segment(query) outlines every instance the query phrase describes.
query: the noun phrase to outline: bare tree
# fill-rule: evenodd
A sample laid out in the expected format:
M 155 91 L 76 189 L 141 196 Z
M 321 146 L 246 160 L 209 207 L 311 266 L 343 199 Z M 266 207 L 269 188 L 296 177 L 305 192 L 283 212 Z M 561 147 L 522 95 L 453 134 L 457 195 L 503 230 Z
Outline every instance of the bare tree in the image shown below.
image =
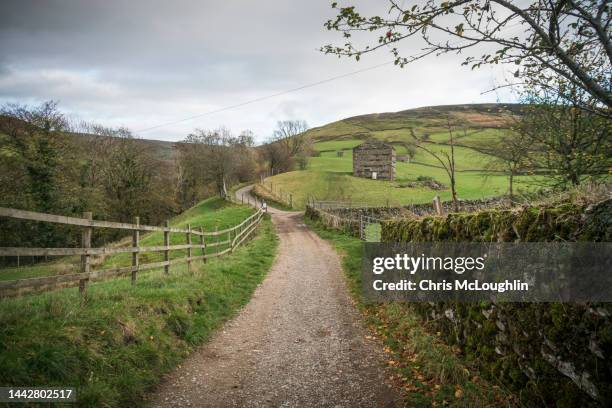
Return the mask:
M 212 131 L 197 129 L 184 140 L 183 150 L 189 149 L 189 165 L 193 168 L 192 172 L 197 175 L 199 181 L 204 183 L 209 182 L 214 184 L 219 195 L 226 196 L 228 186 L 236 176 L 242 158 L 248 154 L 253 142 L 252 132 L 243 133 L 236 137 L 226 128 L 221 128 Z
M 106 205 L 105 215 L 114 220 L 131 221 L 134 216 L 139 216 L 143 222 L 159 223 L 169 214 L 175 211 L 173 184 L 166 179 L 171 170 L 163 161 L 156 157 L 150 145 L 136 139 L 127 128 L 107 128 L 97 125 L 92 128 L 96 136 L 90 139 L 88 154 L 90 164 L 86 169 L 91 173 L 90 178 L 93 187 L 101 190 L 103 194 L 102 198 Z M 103 160 L 93 157 L 102 154 Z
M 362 16 L 354 6 L 339 7 L 336 1 L 331 6 L 339 10 L 336 18 L 326 21 L 326 29 L 339 31 L 346 41 L 342 46 L 326 45 L 321 50 L 335 55 L 354 57 L 359 60 L 361 55 L 383 48 L 389 49 L 395 59 L 395 64 L 401 66 L 428 56 L 449 53 L 466 54 L 463 64 L 476 68 L 486 64 L 508 63 L 516 67 L 515 77 L 530 84 L 543 88 L 548 88 L 552 79 L 562 78 L 583 90 L 605 107 L 600 113 L 609 116 L 612 105 L 611 81 L 612 63 L 612 39 L 610 35 L 611 14 L 609 0 L 535 0 L 524 2 L 516 0 L 463 0 L 445 1 L 427 0 L 419 4 L 403 3 L 396 0 L 388 0 L 387 15 Z M 423 44 L 421 51 L 404 57 L 396 43 L 414 36 L 421 37 Z M 352 40 L 352 34 L 378 32 L 377 41 L 363 47 L 355 46 Z M 480 54 L 475 53 L 478 48 L 483 49 Z
M 278 121 L 276 130 L 273 133 L 272 140 L 277 142 L 281 145 L 285 147 L 291 157 L 294 157 L 306 149 L 309 139 L 306 133 L 308 126 L 306 122 L 302 120 L 287 120 L 283 121 Z
M 274 131 L 271 139 L 268 144 L 264 149 L 268 158 L 270 168 L 276 171 L 288 171 L 292 169 L 296 162 L 302 171 L 306 168 L 309 156 L 312 154 L 312 143 L 311 138 L 307 135 L 308 126 L 306 122 L 302 120 L 286 120 L 277 122 L 277 127 Z
M 611 165 L 612 149 L 612 140 L 610 136 L 610 121 L 576 105 L 557 103 L 557 94 L 552 101 L 544 95 L 538 93 L 518 123 L 517 130 L 530 149 L 530 155 L 536 166 L 547 171 L 548 176 L 547 183 L 553 181 L 555 185 L 565 187 L 569 185 L 575 186 L 580 184 L 587 178 L 594 179 L 607 177 Z
M 514 194 L 514 177 L 520 174 L 523 174 L 534 167 L 530 158 L 530 154 L 532 151 L 532 147 L 523 133 L 507 130 L 503 136 L 493 144 L 479 145 L 478 148 L 481 152 L 488 154 L 490 157 L 487 167 L 492 170 L 503 170 L 508 176 L 508 195 L 512 198 Z
M 248 129 L 241 132 L 238 137 L 239 142 L 238 145 L 238 151 L 234 158 L 237 160 L 236 168 L 234 176 L 238 182 L 244 182 L 253 180 L 257 173 L 257 155 L 255 149 L 253 148 L 254 144 L 254 133 Z
M 269 171 L 274 174 L 290 171 L 295 167 L 295 159 L 290 154 L 288 149 L 283 145 L 278 142 L 271 141 L 260 147 L 261 156 L 263 161 L 267 164 Z
M 424 151 L 436 159 L 441 165 L 449 177 L 453 207 L 454 212 L 458 211 L 458 201 L 456 189 L 456 170 L 454 150 L 455 144 L 452 127 L 449 119 L 447 119 L 447 123 L 449 134 L 449 140 L 448 144 L 450 147 L 450 153 L 444 150 L 438 151 L 437 152 L 426 146 L 428 144 L 432 145 L 436 143 L 426 141 L 424 137 L 418 137 L 412 128 L 410 130 L 412 136 L 416 142 L 416 147 Z

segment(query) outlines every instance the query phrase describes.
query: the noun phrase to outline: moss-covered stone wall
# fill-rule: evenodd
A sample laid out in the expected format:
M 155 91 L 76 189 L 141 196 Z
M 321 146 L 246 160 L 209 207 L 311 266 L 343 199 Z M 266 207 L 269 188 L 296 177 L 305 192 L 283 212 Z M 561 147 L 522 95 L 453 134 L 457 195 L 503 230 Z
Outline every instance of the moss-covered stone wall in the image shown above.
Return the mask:
M 499 380 L 517 394 L 526 406 L 586 407 L 591 406 L 612 406 L 612 304 L 498 303 L 483 302 L 479 304 L 441 303 L 412 305 L 435 328 L 446 341 L 458 347 L 466 358 L 477 363 L 490 377 Z M 612 199 L 594 204 L 565 203 L 552 206 L 526 207 L 510 210 L 491 210 L 468 214 L 450 214 L 444 217 L 429 217 L 419 220 L 410 219 L 384 221 L 382 228 L 382 242 L 470 241 L 475 242 L 520 242 L 583 241 L 610 242 L 612 237 Z

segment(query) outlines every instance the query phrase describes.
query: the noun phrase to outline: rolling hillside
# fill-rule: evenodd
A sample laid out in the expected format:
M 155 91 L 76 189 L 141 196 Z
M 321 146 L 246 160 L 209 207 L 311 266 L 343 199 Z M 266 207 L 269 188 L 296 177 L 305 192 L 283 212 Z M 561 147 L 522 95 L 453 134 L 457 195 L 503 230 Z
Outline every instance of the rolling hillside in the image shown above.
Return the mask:
M 153 156 L 162 160 L 173 160 L 176 155 L 176 149 L 175 142 L 164 141 L 160 140 L 147 139 L 136 137 L 133 140 L 141 146 L 142 150 L 146 150 L 151 152 Z M 85 142 L 86 143 L 93 140 L 108 137 L 89 133 L 77 133 L 66 132 L 59 134 L 55 134 L 55 137 L 64 137 L 68 143 L 76 144 Z M 10 119 L 6 116 L 0 115 L 0 125 L 5 121 Z M 4 136 L 0 130 L 0 139 Z M 14 118 L 10 120 L 15 120 Z
M 448 122 L 451 122 L 456 145 L 455 154 L 458 192 L 461 199 L 474 199 L 502 195 L 507 191 L 507 177 L 502 173 L 490 170 L 489 163 L 492 157 L 479 151 L 484 146 L 490 145 L 507 131 L 514 115 L 519 114 L 521 105 L 513 104 L 480 104 L 427 107 L 391 113 L 374 114 L 352 117 L 309 130 L 308 134 L 313 138 L 315 153 L 306 170 L 280 174 L 268 179 L 274 186 L 292 194 L 298 207 L 303 207 L 309 195 L 321 200 L 352 200 L 377 205 L 403 205 L 429 202 L 436 194 L 445 199 L 450 199 L 449 181 L 443 168 L 435 158 L 421 149 L 415 149 L 410 131 L 411 127 L 419 137 L 426 135 L 429 149 L 439 152 L 451 150 L 447 143 L 449 139 Z M 369 180 L 352 176 L 352 148 L 371 138 L 383 140 L 394 145 L 398 156 L 413 154 L 409 162 L 397 162 L 397 179 L 393 181 Z M 527 175 L 514 180 L 517 189 L 529 189 Z M 438 189 L 432 189 L 432 180 L 443 186 Z

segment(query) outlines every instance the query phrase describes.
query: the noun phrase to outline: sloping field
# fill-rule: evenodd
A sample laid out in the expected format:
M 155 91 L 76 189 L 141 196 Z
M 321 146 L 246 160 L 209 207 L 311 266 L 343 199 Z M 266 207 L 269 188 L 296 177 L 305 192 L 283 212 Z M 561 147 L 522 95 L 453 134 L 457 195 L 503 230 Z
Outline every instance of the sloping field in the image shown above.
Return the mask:
M 508 183 L 507 176 L 502 173 L 490 170 L 489 163 L 493 157 L 481 152 L 481 148 L 494 144 L 499 137 L 509 132 L 508 128 L 521 105 L 482 104 L 478 105 L 459 105 L 422 108 L 392 113 L 371 114 L 349 118 L 310 130 L 317 156 L 310 158 L 308 170 L 285 173 L 267 179 L 276 187 L 293 194 L 294 204 L 297 208 L 303 208 L 309 195 L 321 200 L 351 200 L 377 205 L 404 205 L 428 202 L 438 195 L 445 199 L 450 199 L 449 180 L 440 162 L 430 154 L 414 146 L 411 128 L 418 137 L 426 136 L 427 140 L 426 147 L 433 151 L 450 153 L 448 122 L 452 124 L 453 135 L 455 142 L 455 158 L 457 173 L 457 188 L 460 199 L 475 199 L 506 194 Z M 393 144 L 398 156 L 414 153 L 410 162 L 397 162 L 397 177 L 395 181 L 370 180 L 352 176 L 352 148 L 362 143 L 370 137 Z M 515 190 L 527 190 L 534 187 L 527 182 L 534 180 L 532 176 L 515 177 Z M 442 185 L 442 189 L 431 189 L 428 178 Z

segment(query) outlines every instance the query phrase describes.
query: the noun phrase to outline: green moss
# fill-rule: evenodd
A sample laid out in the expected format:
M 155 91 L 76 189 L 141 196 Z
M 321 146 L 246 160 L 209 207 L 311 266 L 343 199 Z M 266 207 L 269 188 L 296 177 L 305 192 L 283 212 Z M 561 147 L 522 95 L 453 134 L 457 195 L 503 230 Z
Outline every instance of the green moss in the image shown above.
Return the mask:
M 612 316 L 612 304 L 537 304 L 505 303 L 493 305 L 486 302 L 478 304 L 458 304 L 446 302 L 433 305 L 418 303 L 410 306 L 441 335 L 446 342 L 460 348 L 467 359 L 476 363 L 491 378 L 499 379 L 519 396 L 522 404 L 528 406 L 612 406 L 612 327 L 609 316 Z M 612 240 L 612 199 L 590 206 L 578 203 L 561 203 L 551 206 L 527 207 L 509 210 L 490 210 L 467 214 L 450 214 L 445 217 L 426 217 L 420 220 L 395 220 L 383 222 L 381 235 L 383 242 L 420 242 L 435 241 L 474 242 L 528 242 L 583 241 L 608 242 Z M 570 363 L 577 374 L 587 373 L 601 397 L 596 401 L 543 357 L 542 352 L 553 355 L 559 361 Z M 452 322 L 444 317 L 444 310 L 453 309 L 456 319 Z M 431 320 L 432 312 L 441 317 Z M 598 350 L 599 356 L 591 350 Z

